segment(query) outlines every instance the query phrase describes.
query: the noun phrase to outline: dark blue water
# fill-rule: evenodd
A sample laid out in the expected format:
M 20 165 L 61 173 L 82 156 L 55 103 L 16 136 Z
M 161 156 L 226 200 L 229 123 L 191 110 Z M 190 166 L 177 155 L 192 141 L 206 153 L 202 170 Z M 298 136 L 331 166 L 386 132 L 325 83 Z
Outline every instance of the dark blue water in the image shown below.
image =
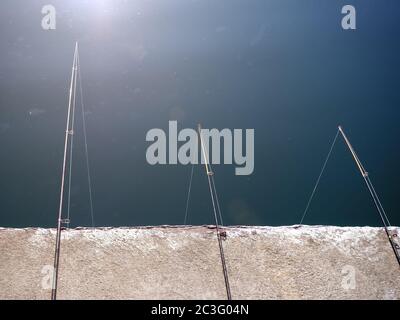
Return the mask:
M 341 9 L 346 1 L 219 0 L 177 1 L 51 1 L 57 10 L 57 30 L 45 31 L 41 28 L 41 8 L 47 1 L 1 1 L 0 20 L 0 155 L 0 225 L 8 227 L 39 226 L 49 227 L 56 225 L 70 71 L 75 40 L 79 40 L 91 170 L 92 175 L 96 226 L 183 224 L 190 167 L 181 165 L 151 166 L 146 163 L 146 132 L 153 127 L 167 129 L 169 120 L 178 120 L 180 128 L 195 127 L 200 121 L 205 128 L 255 128 L 255 172 L 249 176 L 234 176 L 234 166 L 214 165 L 215 179 L 226 224 L 286 225 L 298 223 L 339 123 L 343 126 L 370 175 L 393 224 L 400 224 L 399 204 L 400 80 L 400 4 L 397 0 L 379 1 L 351 1 L 357 12 L 357 29 L 344 31 L 341 27 Z M 359 225 L 381 225 L 380 220 L 357 168 L 343 142 L 339 138 L 304 223 L 310 224 Z M 81 123 L 77 119 L 73 168 L 71 226 L 90 225 L 90 216 Z M 204 167 L 196 166 L 188 216 L 191 224 L 213 223 L 212 209 Z

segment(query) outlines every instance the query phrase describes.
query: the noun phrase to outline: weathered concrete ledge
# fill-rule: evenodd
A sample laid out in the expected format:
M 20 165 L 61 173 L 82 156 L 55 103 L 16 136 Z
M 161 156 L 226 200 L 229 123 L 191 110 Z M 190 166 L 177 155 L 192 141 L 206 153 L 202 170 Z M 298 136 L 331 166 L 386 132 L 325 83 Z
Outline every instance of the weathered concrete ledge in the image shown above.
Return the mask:
M 400 299 L 400 270 L 389 243 L 382 228 L 361 227 L 306 226 L 271 227 L 225 227 L 227 238 L 223 241 L 233 299 Z M 215 230 L 210 226 L 160 226 L 156 227 L 113 228 L 77 228 L 63 231 L 62 236 L 58 298 L 63 299 L 225 299 L 225 289 Z M 53 262 L 55 229 L 32 228 L 18 229 L 0 228 L 0 299 L 50 299 L 50 273 Z

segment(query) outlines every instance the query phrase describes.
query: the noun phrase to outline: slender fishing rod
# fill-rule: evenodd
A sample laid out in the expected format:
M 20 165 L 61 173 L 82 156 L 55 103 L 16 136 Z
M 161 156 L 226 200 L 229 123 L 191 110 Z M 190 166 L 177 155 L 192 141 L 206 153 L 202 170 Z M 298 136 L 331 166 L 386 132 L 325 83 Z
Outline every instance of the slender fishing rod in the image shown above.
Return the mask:
M 384 226 L 385 232 L 387 236 L 399 265 L 400 267 L 400 248 L 398 244 L 393 240 L 394 237 L 398 237 L 396 233 L 392 234 L 389 230 L 390 224 L 385 211 L 375 190 L 369 177 L 368 173 L 365 169 L 351 144 L 343 130 L 343 129 L 340 125 L 338 128 L 353 157 L 364 180 L 367 186 L 376 207 Z
M 65 181 L 68 146 L 73 134 L 73 123 L 71 120 L 71 108 L 75 103 L 75 92 L 77 69 L 78 43 L 76 43 L 74 53 L 72 70 L 69 94 L 69 99 L 67 117 L 67 121 L 65 135 L 65 139 L 63 161 L 61 181 L 60 198 L 58 215 L 56 239 L 54 261 L 51 300 L 56 300 L 57 296 L 57 289 L 59 268 L 60 250 L 61 238 L 62 224 L 69 224 L 69 219 L 63 219 L 62 217 L 64 194 Z
M 221 237 L 220 228 L 218 220 L 217 209 L 219 206 L 218 200 L 216 194 L 214 194 L 215 187 L 214 180 L 214 175 L 208 162 L 208 158 L 203 142 L 201 131 L 201 126 L 199 123 L 198 127 L 198 131 L 205 167 L 208 180 L 209 187 L 213 209 L 215 221 L 217 237 L 219 246 L 221 261 L 223 272 L 226 290 L 227 298 L 228 300 L 232 300 L 230 287 L 227 269 L 226 263 L 222 241 Z

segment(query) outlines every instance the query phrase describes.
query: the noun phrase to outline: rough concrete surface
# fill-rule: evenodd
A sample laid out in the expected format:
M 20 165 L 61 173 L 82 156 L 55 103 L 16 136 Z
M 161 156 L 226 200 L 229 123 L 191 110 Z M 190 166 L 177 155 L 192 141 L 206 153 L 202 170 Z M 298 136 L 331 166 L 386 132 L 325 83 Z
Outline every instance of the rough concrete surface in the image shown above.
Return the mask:
M 361 227 L 307 226 L 285 227 L 224 227 L 228 237 L 223 241 L 233 299 L 400 299 L 400 268 L 395 258 L 390 245 L 382 228 Z M 160 226 L 156 227 L 113 228 L 81 228 L 64 230 L 62 234 L 58 299 L 225 299 L 226 295 L 216 233 L 212 226 Z M 18 229 L 0 228 L 0 299 L 50 299 L 50 269 L 53 263 L 55 236 L 55 229 L 32 228 Z

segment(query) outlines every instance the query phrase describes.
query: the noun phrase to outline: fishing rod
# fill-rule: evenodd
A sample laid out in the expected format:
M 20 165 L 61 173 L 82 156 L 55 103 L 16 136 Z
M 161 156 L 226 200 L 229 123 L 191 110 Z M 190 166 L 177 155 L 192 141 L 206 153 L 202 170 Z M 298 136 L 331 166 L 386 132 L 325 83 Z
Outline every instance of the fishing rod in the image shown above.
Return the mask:
M 367 172 L 362 164 L 355 151 L 343 130 L 344 129 L 339 125 L 338 129 L 341 134 L 351 153 L 364 180 L 367 186 L 376 207 L 384 226 L 385 232 L 390 243 L 396 258 L 400 267 L 400 248 L 399 244 L 395 242 L 393 238 L 399 237 L 394 231 L 393 235 L 388 228 L 391 226 L 385 211 L 375 190 Z
M 225 257 L 223 247 L 222 240 L 222 236 L 220 230 L 220 226 L 218 220 L 217 211 L 217 207 L 221 217 L 221 214 L 219 204 L 214 181 L 214 174 L 208 162 L 208 158 L 206 152 L 203 142 L 201 131 L 201 126 L 199 123 L 198 127 L 198 131 L 205 167 L 206 172 L 208 180 L 209 187 L 213 209 L 217 236 L 220 253 L 221 261 L 223 272 L 226 290 L 227 298 L 228 300 L 232 300 L 230 287 L 227 269 Z
M 59 267 L 61 237 L 62 225 L 69 225 L 69 219 L 63 219 L 62 216 L 64 197 L 64 193 L 66 170 L 68 146 L 72 141 L 73 136 L 74 116 L 75 108 L 76 86 L 77 69 L 78 53 L 78 43 L 76 42 L 73 60 L 72 70 L 69 94 L 69 99 L 67 117 L 67 121 L 65 135 L 65 139 L 63 161 L 61 181 L 60 198 L 58 215 L 54 261 L 52 285 L 51 300 L 56 300 L 57 296 L 57 290 Z

